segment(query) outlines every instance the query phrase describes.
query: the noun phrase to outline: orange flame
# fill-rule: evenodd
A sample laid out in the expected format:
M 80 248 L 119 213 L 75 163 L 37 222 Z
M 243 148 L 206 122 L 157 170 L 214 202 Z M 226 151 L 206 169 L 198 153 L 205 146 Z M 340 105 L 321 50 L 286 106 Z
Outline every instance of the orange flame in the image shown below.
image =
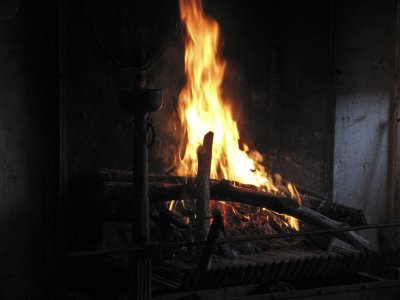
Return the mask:
M 179 96 L 179 112 L 182 128 L 179 156 L 177 160 L 177 174 L 183 176 L 197 174 L 197 148 L 202 144 L 204 135 L 210 131 L 214 132 L 213 148 L 211 170 L 211 178 L 218 179 L 226 179 L 256 186 L 265 191 L 274 192 L 278 191 L 262 164 L 262 155 L 256 151 L 249 152 L 249 147 L 245 144 L 242 151 L 239 147 L 239 131 L 230 107 L 222 96 L 221 86 L 223 81 L 226 63 L 219 55 L 219 43 L 220 29 L 218 23 L 213 19 L 205 14 L 200 0 L 180 0 L 180 14 L 182 22 L 186 25 L 185 56 L 185 70 L 187 81 Z
M 184 156 L 179 158 L 177 173 L 181 175 L 195 174 L 197 170 L 197 147 L 202 144 L 204 135 L 209 131 L 213 131 L 214 135 L 211 173 L 211 177 L 217 179 L 227 179 L 244 183 L 252 184 L 270 191 L 277 191 L 261 163 L 262 157 L 259 153 L 254 152 L 256 158 L 252 158 L 247 154 L 248 148 L 245 144 L 245 150 L 240 150 L 238 145 L 240 137 L 236 122 L 233 118 L 230 107 L 222 99 L 221 87 L 227 63 L 218 56 L 220 30 L 217 22 L 204 14 L 201 0 L 180 0 L 180 13 L 182 21 L 186 24 L 187 33 L 185 59 L 185 70 L 187 82 L 179 96 L 179 112 L 182 125 L 182 135 L 180 149 L 184 149 Z

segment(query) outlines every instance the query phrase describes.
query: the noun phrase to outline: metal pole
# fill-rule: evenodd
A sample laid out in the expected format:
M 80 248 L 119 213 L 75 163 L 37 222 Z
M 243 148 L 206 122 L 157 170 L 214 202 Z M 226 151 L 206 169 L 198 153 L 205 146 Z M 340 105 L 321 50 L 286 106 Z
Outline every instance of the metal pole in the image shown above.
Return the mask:
M 136 244 L 143 245 L 150 241 L 149 222 L 149 210 L 148 187 L 148 150 L 146 144 L 146 125 L 147 113 L 141 112 L 134 113 L 134 138 L 133 161 L 133 182 L 134 192 L 130 210 L 132 218 L 132 242 Z M 140 257 L 131 252 L 130 257 L 131 269 L 133 277 L 133 299 L 138 300 L 151 300 L 151 259 L 142 256 Z
M 130 202 L 129 211 L 131 218 L 130 222 L 132 227 L 132 240 L 130 244 L 143 248 L 150 242 L 149 213 L 148 184 L 148 157 L 147 132 L 148 126 L 153 132 L 153 140 L 154 138 L 154 128 L 148 124 L 147 113 L 160 109 L 162 102 L 162 90 L 144 88 L 145 82 L 143 76 L 139 78 L 138 84 L 135 89 L 120 91 L 119 95 L 122 108 L 134 114 L 134 133 L 133 156 L 133 196 Z M 131 289 L 131 299 L 140 300 L 151 300 L 151 258 L 143 250 L 141 253 L 129 252 L 129 260 L 132 284 Z

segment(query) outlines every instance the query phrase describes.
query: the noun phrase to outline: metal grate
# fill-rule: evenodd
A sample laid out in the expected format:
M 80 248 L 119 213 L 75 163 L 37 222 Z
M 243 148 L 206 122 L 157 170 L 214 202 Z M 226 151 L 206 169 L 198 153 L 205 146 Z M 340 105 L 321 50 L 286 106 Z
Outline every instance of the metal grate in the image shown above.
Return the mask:
M 186 271 L 181 282 L 176 282 L 176 290 L 183 291 L 197 290 L 218 288 L 259 283 L 271 283 L 279 281 L 293 281 L 297 279 L 307 279 L 376 270 L 399 266 L 400 264 L 400 249 L 396 249 L 379 254 L 373 253 L 349 253 L 339 254 L 335 253 L 304 258 L 298 258 L 278 260 L 257 264 L 239 265 L 218 267 L 204 272 L 196 271 Z

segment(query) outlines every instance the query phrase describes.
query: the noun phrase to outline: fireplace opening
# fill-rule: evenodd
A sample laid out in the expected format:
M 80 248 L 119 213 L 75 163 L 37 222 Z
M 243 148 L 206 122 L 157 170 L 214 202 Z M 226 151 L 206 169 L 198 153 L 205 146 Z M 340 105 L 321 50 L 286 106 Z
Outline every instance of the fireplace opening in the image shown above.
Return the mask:
M 4 206 L 4 223 L 10 228 L 3 252 L 4 277 L 0 272 L 0 298 L 69 299 L 300 299 L 340 298 L 398 299 L 400 295 L 399 194 L 399 174 L 398 125 L 400 0 L 328 0 L 270 0 L 266 1 L 222 0 L 71 1 L 61 0 L 51 5 L 49 0 L 35 8 L 15 0 L 0 5 L 0 52 L 6 76 L 0 77 L 5 86 L 4 99 L 11 99 L 0 111 L 0 197 L 19 200 Z M 37 114 L 24 124 L 21 111 Z M 45 98 L 37 108 L 30 99 L 37 95 Z M 27 164 L 14 163 L 28 152 Z M 21 146 L 21 140 L 33 142 L 31 148 Z M 36 37 L 37 41 L 26 41 L 28 36 Z M 44 13 L 47 3 L 52 13 Z

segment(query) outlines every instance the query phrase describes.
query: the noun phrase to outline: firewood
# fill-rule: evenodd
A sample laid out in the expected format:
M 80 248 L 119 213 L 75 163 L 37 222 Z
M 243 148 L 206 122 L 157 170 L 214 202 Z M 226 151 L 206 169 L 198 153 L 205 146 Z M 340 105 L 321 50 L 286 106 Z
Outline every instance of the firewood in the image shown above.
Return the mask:
M 213 221 L 207 237 L 207 241 L 205 247 L 204 247 L 198 263 L 198 266 L 201 271 L 205 271 L 211 267 L 211 257 L 216 241 L 219 236 L 219 234 L 223 227 L 223 218 L 221 214 L 221 212 L 217 211 L 213 216 Z
M 303 198 L 307 201 L 307 207 L 312 209 L 327 216 L 332 219 L 339 222 L 345 223 L 351 226 L 362 225 L 366 225 L 367 221 L 365 216 L 362 210 L 342 205 L 338 203 L 333 202 L 307 196 Z
M 319 229 L 330 229 L 339 228 L 344 225 L 339 222 L 333 220 L 311 209 L 304 206 L 299 206 L 296 210 L 292 211 L 288 214 L 309 224 L 314 226 Z M 371 248 L 369 246 L 369 242 L 360 235 L 352 231 L 346 232 L 340 232 L 333 234 L 338 238 L 352 246 L 357 249 L 361 251 L 371 251 Z
M 196 200 L 196 214 L 197 218 L 196 223 L 196 234 L 197 240 L 206 240 L 210 226 L 209 220 L 210 200 L 210 174 L 211 168 L 212 154 L 213 132 L 209 132 L 204 136 L 203 145 L 198 147 L 197 151 L 198 161 L 198 172 L 196 180 L 197 185 Z
M 281 214 L 285 214 L 296 218 L 320 229 L 331 229 L 341 227 L 342 223 L 333 220 L 311 209 L 304 206 L 300 206 L 296 201 L 285 196 L 259 191 L 246 187 L 238 186 L 231 182 L 226 180 L 212 180 L 210 183 L 210 196 L 212 200 L 236 202 L 265 208 Z M 167 201 L 174 199 L 176 200 L 193 199 L 196 188 L 194 182 L 189 182 L 186 184 L 177 184 L 155 183 L 150 184 L 150 189 L 149 193 L 150 201 L 158 202 Z M 361 251 L 366 251 L 370 250 L 369 243 L 361 236 L 353 232 L 335 233 L 335 236 Z M 128 183 L 123 184 L 112 183 L 111 186 L 114 186 L 114 193 L 121 198 L 121 193 L 128 192 L 132 187 Z M 119 188 L 115 189 L 116 185 Z

